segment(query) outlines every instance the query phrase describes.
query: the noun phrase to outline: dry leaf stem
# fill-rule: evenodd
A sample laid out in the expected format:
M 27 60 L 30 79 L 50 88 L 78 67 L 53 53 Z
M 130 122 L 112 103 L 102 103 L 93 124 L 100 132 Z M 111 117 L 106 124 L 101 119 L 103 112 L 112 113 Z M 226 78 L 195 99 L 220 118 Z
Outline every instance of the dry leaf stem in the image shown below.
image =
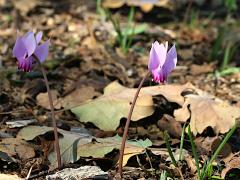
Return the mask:
M 49 87 L 49 84 L 45 70 L 41 63 L 39 59 L 34 55 L 34 57 L 37 61 L 41 69 L 44 79 L 47 90 L 49 101 L 51 111 L 52 123 L 53 121 L 54 134 L 55 142 L 54 140 L 56 154 L 57 158 L 58 168 L 60 169 L 62 164 L 61 163 L 61 156 L 60 151 L 59 140 L 58 135 L 56 122 L 54 110 L 52 95 Z
M 144 82 L 146 79 L 150 74 L 150 72 L 148 72 L 143 78 L 140 83 L 137 90 L 132 103 L 130 108 L 129 112 L 125 126 L 123 135 L 122 140 L 120 152 L 119 159 L 119 167 L 118 172 L 122 178 L 122 173 L 123 159 L 125 146 L 128 133 L 129 126 L 133 111 L 139 94 Z

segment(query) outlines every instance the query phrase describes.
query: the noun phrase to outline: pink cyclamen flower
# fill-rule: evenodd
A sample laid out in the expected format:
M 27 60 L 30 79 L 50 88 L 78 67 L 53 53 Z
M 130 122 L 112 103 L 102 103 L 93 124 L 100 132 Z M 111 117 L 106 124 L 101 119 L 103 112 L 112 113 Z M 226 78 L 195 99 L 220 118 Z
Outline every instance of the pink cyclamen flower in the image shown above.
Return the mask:
M 35 37 L 34 32 L 30 31 L 25 34 L 26 35 L 20 36 L 17 33 L 17 39 L 14 46 L 13 51 L 13 55 L 18 61 L 18 69 L 28 72 L 32 70 L 33 64 L 35 60 L 35 57 L 37 57 L 42 64 L 48 56 L 49 43 L 51 42 L 49 40 L 43 43 L 44 44 L 39 44 L 42 38 L 42 32 L 38 32 Z
M 150 54 L 148 66 L 149 71 L 151 72 L 153 76 L 153 80 L 158 83 L 163 83 L 167 81 L 167 78 L 171 71 L 176 67 L 177 59 L 177 55 L 175 45 L 172 46 L 168 52 L 168 42 L 165 43 L 165 45 L 161 43 L 160 45 L 156 40 L 152 45 L 150 52 Z

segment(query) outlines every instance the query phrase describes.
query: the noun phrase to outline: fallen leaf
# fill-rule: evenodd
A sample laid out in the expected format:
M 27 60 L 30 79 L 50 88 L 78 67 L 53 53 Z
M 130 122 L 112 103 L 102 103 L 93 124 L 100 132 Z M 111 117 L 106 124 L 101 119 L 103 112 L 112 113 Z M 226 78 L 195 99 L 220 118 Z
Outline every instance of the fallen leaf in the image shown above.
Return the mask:
M 240 117 L 240 108 L 232 106 L 231 106 L 227 103 L 218 99 L 213 99 L 211 96 L 201 95 L 190 94 L 185 96 L 186 99 L 184 103 L 181 108 L 174 111 L 174 115 L 177 121 L 186 122 L 190 117 L 190 124 L 191 130 L 195 136 L 197 133 L 201 134 L 207 127 L 211 127 L 214 131 L 216 134 L 221 133 L 225 133 L 229 131 L 235 123 L 236 118 Z
M 102 5 L 103 7 L 108 8 L 118 8 L 124 5 L 125 1 L 126 0 L 103 0 Z
M 185 158 L 186 162 L 190 170 L 190 173 L 194 175 L 196 173 L 197 169 L 196 163 L 194 159 L 190 156 L 186 157 Z
M 8 174 L 0 174 L 0 179 L 3 180 L 25 180 L 21 178 L 16 175 Z
M 127 88 L 121 85 L 117 82 L 111 82 L 104 90 L 104 95 L 97 98 L 93 100 L 87 101 L 81 105 L 70 110 L 78 117 L 81 122 L 91 122 L 101 129 L 107 131 L 115 130 L 118 127 L 120 119 L 127 116 L 129 112 L 130 106 L 137 89 Z M 181 105 L 184 103 L 184 97 L 181 95 L 183 91 L 194 88 L 194 86 L 189 83 L 182 85 L 166 85 L 146 87 L 142 88 L 138 97 L 133 113 L 132 117 L 132 121 L 136 121 L 148 116 L 152 115 L 154 111 L 153 104 L 152 96 L 163 95 L 167 100 L 171 102 L 175 102 Z
M 147 3 L 145 4 L 140 6 L 141 10 L 144 12 L 149 12 L 153 9 L 154 5 L 153 4 L 149 4 Z
M 133 98 L 136 90 L 123 87 L 118 82 L 113 82 L 104 89 L 104 95 L 98 98 L 91 101 L 88 101 L 84 104 L 77 107 L 70 109 L 82 122 L 91 122 L 101 129 L 107 131 L 114 130 L 118 127 L 120 119 L 127 116 Z M 138 120 L 142 118 L 150 115 L 154 112 L 153 107 L 153 103 L 151 95 L 145 94 L 140 92 L 132 117 L 132 120 Z
M 125 4 L 129 6 L 140 6 L 141 8 L 144 12 L 150 12 L 148 11 L 152 10 L 153 6 L 162 7 L 170 9 L 173 9 L 173 5 L 175 5 L 169 0 L 154 0 L 150 1 L 132 0 L 103 0 L 103 4 L 102 2 L 103 7 L 108 8 L 119 8 L 123 6 Z
M 168 131 L 168 133 L 172 136 L 176 138 L 180 138 L 182 133 L 182 128 L 180 122 L 176 121 L 172 116 L 165 114 L 164 114 L 162 118 L 157 122 L 158 126 L 161 131 L 166 131 L 164 130 Z
M 59 109 L 62 107 L 67 108 L 71 108 L 76 106 L 87 100 L 91 99 L 96 96 L 98 96 L 101 94 L 97 92 L 96 92 L 94 88 L 90 86 L 86 86 L 88 87 L 84 87 L 78 88 L 66 96 L 61 98 L 58 98 L 59 95 L 57 91 L 55 90 L 51 91 L 53 100 L 54 107 L 55 109 Z M 48 95 L 48 93 L 40 93 L 36 98 L 39 105 L 47 109 L 50 109 Z
M 57 131 L 63 135 L 63 137 L 59 139 L 60 149 L 63 163 L 66 164 L 71 162 L 72 163 L 76 161 L 81 157 L 85 157 L 104 158 L 104 156 L 112 151 L 112 150 L 120 148 L 122 138 L 118 136 L 111 137 L 105 138 L 95 138 L 87 134 L 76 133 L 59 129 Z M 123 163 L 125 165 L 130 157 L 144 152 L 146 148 L 152 145 L 151 141 L 148 139 L 144 140 L 132 141 L 126 141 L 125 153 Z M 17 137 L 27 140 L 31 140 L 40 135 L 44 134 L 53 129 L 51 127 L 41 126 L 29 126 L 20 130 Z M 55 167 L 57 166 L 57 161 L 56 157 L 55 152 L 51 152 L 48 156 L 49 161 L 50 161 L 52 166 Z
M 67 108 L 74 107 L 87 100 L 92 99 L 92 98 L 100 95 L 100 93 L 96 92 L 94 88 L 90 86 L 86 86 L 86 87 L 77 88 L 77 89 L 69 94 L 63 98 L 61 99 L 62 103 L 61 103 L 64 108 Z
M 226 167 L 222 170 L 221 175 L 221 177 L 225 179 L 225 178 L 228 173 L 229 172 L 234 169 L 236 169 L 240 170 L 240 158 L 238 153 L 238 156 L 233 156 L 231 160 L 230 161 L 225 163 Z
M 213 66 L 215 65 L 212 63 L 210 64 L 204 64 L 200 65 L 192 64 L 190 67 L 190 73 L 193 75 L 197 75 L 207 73 L 213 72 L 214 68 Z
M 29 2 L 28 0 L 20 0 L 16 1 L 13 1 L 13 3 L 14 7 L 20 11 L 20 13 L 23 13 L 21 14 L 26 15 L 29 11 L 34 9 L 39 3 L 39 1 L 35 0 Z
M 47 109 L 50 109 L 49 98 L 48 99 L 48 94 L 47 92 L 45 93 L 39 93 L 36 98 L 37 102 L 37 104 Z M 59 109 L 60 109 L 62 105 L 61 104 L 60 102 L 59 104 L 58 95 L 59 95 L 57 91 L 55 90 L 51 90 L 51 93 L 53 101 L 54 108 Z
M 204 155 L 210 155 L 214 152 L 216 151 L 216 150 L 219 146 L 222 141 L 222 139 L 221 138 L 217 136 L 213 137 L 203 137 L 199 136 L 201 137 L 197 137 L 194 141 L 196 145 L 197 149 L 199 153 L 199 154 Z M 231 146 L 227 143 L 226 143 L 220 152 L 218 156 L 222 156 L 220 157 L 225 158 L 231 155 L 232 149 L 231 151 Z
M 16 155 L 21 159 L 27 159 L 31 158 L 35 156 L 35 152 L 33 148 L 28 143 L 23 140 L 19 138 L 5 138 L 1 140 L 0 145 L 0 151 L 3 152 L 7 153 L 9 157 L 15 157 Z

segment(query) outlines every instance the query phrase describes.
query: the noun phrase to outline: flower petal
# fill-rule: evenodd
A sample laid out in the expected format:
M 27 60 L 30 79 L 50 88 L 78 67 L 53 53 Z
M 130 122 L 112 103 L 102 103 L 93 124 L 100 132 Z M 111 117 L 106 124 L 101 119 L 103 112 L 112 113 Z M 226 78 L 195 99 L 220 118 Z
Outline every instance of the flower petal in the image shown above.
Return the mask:
M 26 48 L 28 53 L 28 57 L 29 57 L 33 54 L 35 50 L 37 45 L 36 40 L 34 36 L 34 33 L 31 31 L 29 31 L 29 32 L 25 34 L 22 38 L 23 44 L 24 42 L 25 48 Z
M 34 53 L 40 61 L 42 64 L 47 57 L 48 55 L 48 53 L 50 41 L 49 39 L 48 41 L 47 41 L 44 43 L 38 46 L 37 47 Z
M 21 37 L 18 36 L 13 49 L 13 56 L 17 58 L 23 58 L 27 53 L 27 49 L 26 49 Z
M 160 65 L 160 69 L 162 67 L 165 61 L 167 52 L 167 44 L 168 46 L 167 41 L 165 47 L 163 44 L 159 44 L 156 40 L 152 45 L 152 47 L 150 51 L 150 55 L 148 67 L 150 71 L 159 67 Z
M 36 36 L 36 42 L 38 45 L 40 41 L 41 41 L 43 33 L 42 31 L 41 31 L 37 33 Z
M 167 78 L 167 77 L 172 70 L 176 67 L 177 61 L 177 54 L 176 49 L 174 44 L 168 52 L 166 58 L 166 60 L 161 70 L 162 70 L 162 72 L 165 78 Z

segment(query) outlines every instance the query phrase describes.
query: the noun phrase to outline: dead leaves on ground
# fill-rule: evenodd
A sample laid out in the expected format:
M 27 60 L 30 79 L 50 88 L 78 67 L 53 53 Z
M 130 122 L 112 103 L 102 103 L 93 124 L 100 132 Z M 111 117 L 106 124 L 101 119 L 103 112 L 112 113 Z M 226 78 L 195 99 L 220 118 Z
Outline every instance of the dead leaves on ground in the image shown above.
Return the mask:
M 235 123 L 235 121 L 239 116 L 240 118 L 240 108 L 232 106 L 231 106 L 227 103 L 218 99 L 204 95 L 199 94 L 201 95 L 190 94 L 185 96 L 185 101 L 181 108 L 177 110 L 175 110 L 174 115 L 177 118 L 175 119 L 179 121 L 186 122 L 190 117 L 190 126 L 193 133 L 195 136 L 197 133 L 201 134 L 207 127 L 211 127 L 214 131 L 216 134 L 228 132 Z
M 18 157 L 19 159 L 24 160 L 32 158 L 35 156 L 35 152 L 33 147 L 29 144 L 23 140 L 14 138 L 5 138 L 1 140 L 0 145 L 0 152 L 3 152 L 7 154 L 10 158 L 14 159 L 14 157 Z
M 136 121 L 153 114 L 154 110 L 153 96 L 163 96 L 170 102 L 174 102 L 180 105 L 182 107 L 174 110 L 174 116 L 177 121 L 184 122 L 188 121 L 190 118 L 190 126 L 194 135 L 202 133 L 207 127 L 211 127 L 216 134 L 221 133 L 226 133 L 234 125 L 235 121 L 240 115 L 240 108 L 232 106 L 227 103 L 196 88 L 192 84 L 188 83 L 183 85 L 163 85 L 147 87 L 142 88 L 139 95 L 131 120 Z M 113 82 L 106 87 L 102 96 L 93 100 L 88 100 L 79 106 L 70 110 L 79 118 L 80 122 L 91 122 L 101 129 L 106 131 L 109 130 L 114 130 L 118 127 L 121 118 L 127 117 L 136 89 L 132 89 L 124 87 L 117 82 Z
M 106 154 L 110 153 L 115 149 L 119 149 L 121 145 L 121 137 L 117 136 L 105 138 L 96 138 L 88 134 L 76 133 L 59 129 L 58 128 L 58 132 L 63 136 L 59 140 L 60 145 L 60 149 L 63 163 L 66 164 L 72 163 L 76 161 L 81 157 L 104 158 Z M 125 166 L 129 158 L 135 155 L 143 153 L 145 150 L 145 148 L 152 146 L 151 140 L 147 139 L 146 140 L 128 141 L 127 140 L 126 145 L 124 159 L 123 163 Z M 20 130 L 17 136 L 17 139 L 32 140 L 36 137 L 44 134 L 50 131 L 52 131 L 52 127 L 40 126 L 29 126 Z M 52 168 L 57 167 L 57 161 L 54 150 L 48 154 L 48 158 L 51 163 Z
M 101 129 L 107 131 L 115 130 L 119 125 L 120 119 L 127 116 L 129 110 L 131 105 L 132 100 L 136 91 L 135 89 L 126 88 L 115 81 L 107 86 L 104 90 L 104 95 L 96 99 L 88 101 L 80 106 L 70 109 L 82 122 L 91 122 Z M 132 119 L 135 121 L 151 115 L 154 111 L 153 106 L 152 95 L 140 92 L 133 114 Z

